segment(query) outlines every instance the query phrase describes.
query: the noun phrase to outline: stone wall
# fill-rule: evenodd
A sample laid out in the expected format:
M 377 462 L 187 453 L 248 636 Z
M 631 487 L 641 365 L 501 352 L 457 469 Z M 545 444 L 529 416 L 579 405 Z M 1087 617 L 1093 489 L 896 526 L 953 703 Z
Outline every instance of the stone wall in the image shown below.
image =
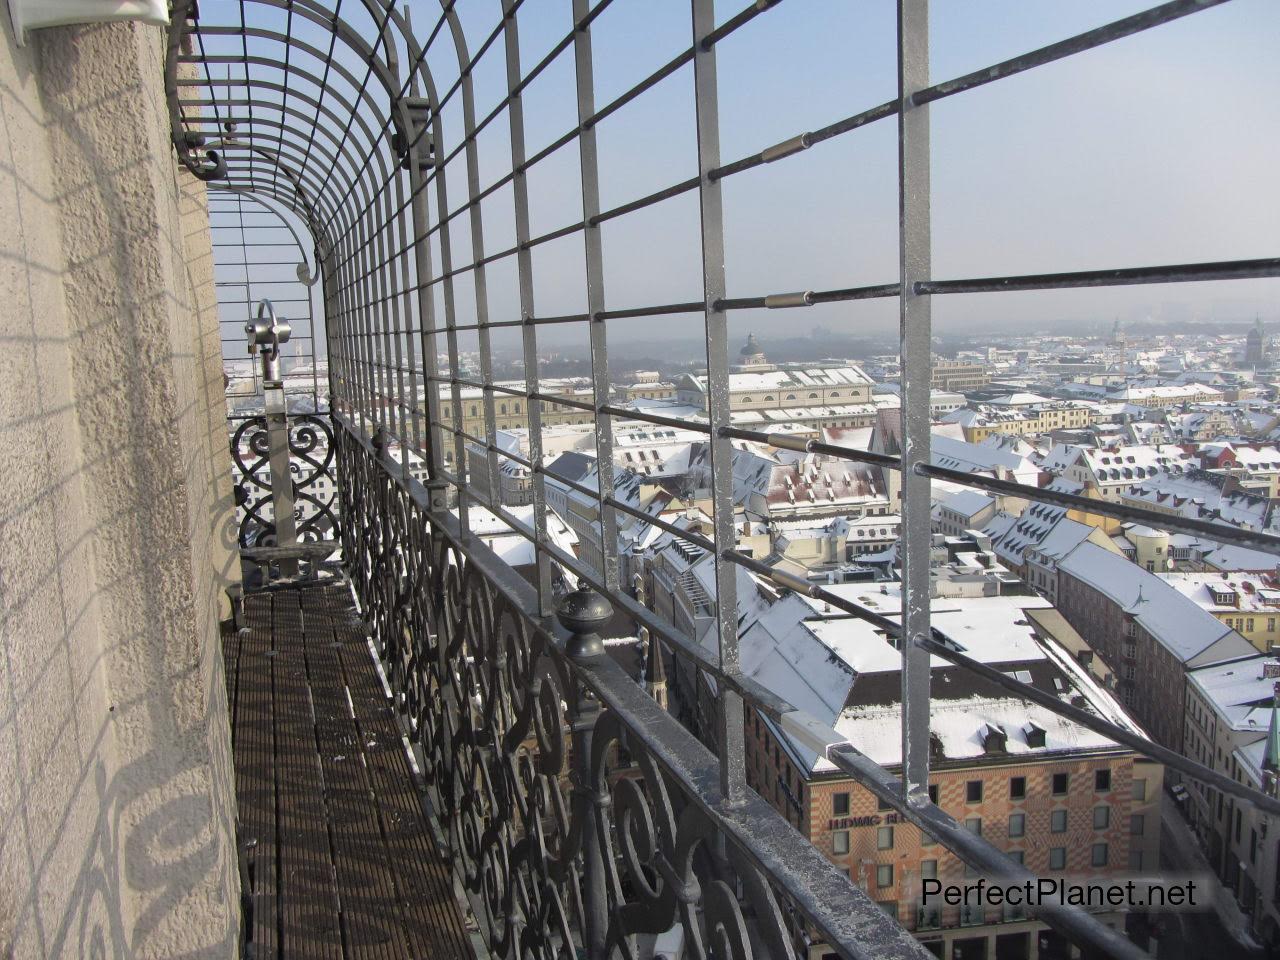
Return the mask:
M 0 18 L 0 357 L 0 825 L 0 956 L 234 957 L 238 915 L 233 782 L 218 626 L 234 564 L 230 467 L 223 410 L 220 349 L 204 188 L 174 163 L 163 89 L 163 29 L 127 23 L 43 30 L 17 47 L 7 17 Z

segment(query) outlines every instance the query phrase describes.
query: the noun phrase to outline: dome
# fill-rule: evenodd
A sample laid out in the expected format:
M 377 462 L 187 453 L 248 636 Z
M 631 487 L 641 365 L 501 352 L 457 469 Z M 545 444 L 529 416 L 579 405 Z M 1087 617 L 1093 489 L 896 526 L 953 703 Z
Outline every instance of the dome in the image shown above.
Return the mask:
M 764 353 L 758 342 L 753 334 L 749 334 L 747 341 L 740 351 L 740 356 L 745 358 L 752 357 L 764 358 Z

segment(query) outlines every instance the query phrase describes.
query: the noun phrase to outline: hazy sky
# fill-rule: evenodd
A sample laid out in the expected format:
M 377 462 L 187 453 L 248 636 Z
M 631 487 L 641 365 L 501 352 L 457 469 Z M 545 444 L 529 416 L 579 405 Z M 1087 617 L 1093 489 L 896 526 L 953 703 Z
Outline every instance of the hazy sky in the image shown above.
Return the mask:
M 1271 0 L 1237 0 L 1141 34 L 942 101 L 932 107 L 934 276 L 944 278 L 1276 256 L 1280 249 L 1280 55 L 1280 5 Z M 890 282 L 897 279 L 896 119 L 890 118 L 724 182 L 727 268 L 730 297 Z M 894 3 L 889 0 L 786 0 L 717 46 L 723 160 L 731 160 L 890 99 L 895 93 Z M 986 328 L 1028 328 L 1059 320 L 1280 316 L 1280 280 L 935 298 L 935 327 L 944 334 Z M 1126 0 L 935 0 L 932 11 L 931 78 L 945 79 L 1152 6 Z M 696 173 L 691 66 L 686 66 L 598 127 L 602 204 L 606 209 Z M 696 192 L 605 225 L 605 300 L 611 309 L 701 297 Z M 593 25 L 597 105 L 602 105 L 690 43 L 688 0 L 617 0 Z M 823 325 L 839 332 L 882 332 L 896 325 L 895 301 L 868 301 L 796 311 L 735 314 L 734 334 L 780 335 Z M 582 238 L 578 235 L 538 247 L 533 260 L 538 314 L 567 314 L 585 308 Z M 580 220 L 577 143 L 572 142 L 529 173 L 534 235 Z M 524 93 L 529 154 L 576 123 L 572 56 L 563 56 Z M 525 0 L 520 17 L 523 67 L 532 66 L 568 29 L 570 0 Z M 511 188 L 507 186 L 483 204 L 486 251 L 505 249 L 514 242 Z M 618 343 L 697 331 L 690 317 L 610 322 L 610 338 Z M 487 185 L 511 167 L 505 116 L 480 137 L 481 184 Z M 483 117 L 506 91 L 501 40 L 475 73 L 477 115 Z M 514 258 L 488 268 L 491 319 L 515 316 Z M 458 7 L 474 47 L 495 24 L 499 0 L 461 0 Z M 457 74 L 452 45 L 442 35 L 429 60 L 443 90 Z M 470 262 L 470 236 L 465 216 L 454 221 L 454 264 Z M 451 207 L 465 201 L 465 168 L 460 158 L 448 168 Z M 444 114 L 450 148 L 462 131 L 457 97 Z M 471 284 L 459 281 L 459 320 L 473 316 Z M 436 3 L 413 3 L 419 34 Z M 585 338 L 585 330 L 565 326 L 547 337 Z M 721 20 L 741 10 L 741 1 L 718 5 Z

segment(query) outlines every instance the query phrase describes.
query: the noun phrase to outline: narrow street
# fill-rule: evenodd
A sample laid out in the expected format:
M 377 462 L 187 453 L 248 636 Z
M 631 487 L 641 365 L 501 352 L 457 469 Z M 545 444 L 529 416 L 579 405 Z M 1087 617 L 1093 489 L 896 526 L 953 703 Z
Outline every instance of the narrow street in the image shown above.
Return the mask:
M 1262 948 L 1247 933 L 1248 923 L 1232 895 L 1216 878 L 1195 836 L 1172 799 L 1167 797 L 1167 802 L 1161 805 L 1161 867 L 1165 874 L 1171 876 L 1194 876 L 1213 892 L 1211 907 L 1206 909 L 1167 911 L 1159 915 L 1164 931 L 1157 954 L 1160 960 L 1205 960 L 1222 957 L 1225 950 L 1242 960 L 1263 956 Z

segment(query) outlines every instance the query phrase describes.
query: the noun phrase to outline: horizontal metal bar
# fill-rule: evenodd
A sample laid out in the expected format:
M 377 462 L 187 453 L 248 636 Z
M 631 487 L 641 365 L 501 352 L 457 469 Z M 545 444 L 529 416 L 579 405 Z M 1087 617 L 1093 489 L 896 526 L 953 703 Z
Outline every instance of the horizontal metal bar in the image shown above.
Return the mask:
M 1111 502 L 933 465 L 920 464 L 918 470 L 919 474 L 1003 495 L 1053 504 L 1084 512 L 1210 539 L 1217 542 L 1237 544 L 1280 554 L 1280 537 L 1227 524 L 1181 517 L 1145 508 Z M 871 463 L 901 470 L 901 461 L 897 457 L 814 440 L 803 440 L 782 434 L 771 434 L 737 428 L 722 428 L 723 434 L 734 438 L 755 441 L 860 462 Z
M 920 281 L 915 286 L 916 293 L 928 294 L 978 293 L 1184 282 L 1196 282 L 1280 277 L 1280 258 L 1261 259 L 1070 272 L 970 279 Z
M 1158 744 L 1144 735 L 1114 724 L 1095 714 L 1063 701 L 1056 696 L 1009 676 L 1001 671 L 957 651 L 958 644 L 937 627 L 932 627 L 932 638 L 916 640 L 917 644 L 934 655 L 1006 689 L 1023 699 L 1032 701 L 1058 715 L 1077 723 L 1149 758 L 1162 763 L 1252 804 L 1269 813 L 1280 814 L 1280 801 L 1234 780 L 1178 752 Z M 725 550 L 722 556 L 781 586 L 827 604 L 884 631 L 899 642 L 903 642 L 903 630 L 899 622 L 818 585 L 774 569 L 754 558 L 748 557 L 735 550 Z
M 719 27 L 713 30 L 702 40 L 701 45 L 704 50 L 710 50 L 716 44 L 727 37 L 763 12 L 779 4 L 782 0 L 755 0 L 755 2 L 727 20 Z
M 918 466 L 918 472 L 935 479 L 948 480 L 991 492 L 1053 504 L 1090 513 L 1177 532 L 1206 537 L 1218 542 L 1228 542 L 1280 554 L 1280 537 L 1221 523 L 1186 518 L 1149 509 L 1125 505 L 984 476 L 931 465 Z
M 739 693 L 766 716 L 781 721 L 785 715 L 800 715 L 793 705 L 756 681 L 741 674 L 730 676 L 721 673 L 715 656 L 626 594 L 615 594 L 608 591 L 597 571 L 589 569 L 577 558 L 562 550 L 553 543 L 541 543 L 522 529 L 517 529 L 536 550 L 544 552 L 577 578 L 610 597 L 612 602 L 635 621 L 685 656 L 702 671 L 716 678 L 718 683 Z M 505 520 L 509 513 L 499 504 L 477 493 L 463 479 L 442 467 L 446 479 L 455 486 L 459 495 L 481 506 Z M 415 478 L 403 476 L 399 464 L 385 450 L 379 462 L 392 467 L 390 472 L 394 481 L 417 499 L 419 491 L 425 509 L 427 491 Z M 342 412 L 334 411 L 331 417 L 355 440 L 371 452 L 371 443 Z
M 944 82 L 935 84 L 917 92 L 911 97 L 912 103 L 919 105 L 942 99 L 1103 45 L 1220 4 L 1227 0 L 1175 0 L 1038 49 Z
M 1024 882 L 1034 877 L 987 842 L 960 827 L 950 816 L 929 802 L 906 805 L 902 799 L 901 786 L 889 773 L 863 756 L 847 742 L 832 740 L 825 756 L 968 863 L 993 875 Z M 432 521 L 468 558 L 469 563 L 496 586 L 535 625 L 551 626 L 536 616 L 537 603 L 533 588 L 469 533 L 461 529 L 455 517 L 430 512 L 428 492 L 415 478 L 405 478 L 391 455 L 384 451 L 378 463 L 396 483 L 404 487 Z M 1043 907 L 1037 912 L 1048 922 L 1077 939 L 1105 950 L 1114 956 L 1138 958 L 1144 956 L 1135 946 L 1076 907 Z M 701 747 L 674 718 L 645 695 L 634 699 L 655 714 L 644 722 L 642 740 L 653 749 L 655 758 L 666 767 L 678 753 L 671 743 L 655 738 L 670 725 L 670 735 L 685 735 Z M 644 693 L 610 658 L 600 658 L 597 667 L 574 668 L 616 673 L 621 682 L 596 686 L 587 681 L 607 707 L 621 709 L 615 697 L 631 692 Z M 809 889 L 795 890 L 769 866 L 764 867 L 782 885 L 788 896 L 813 920 L 828 941 L 844 947 L 805 904 Z M 708 753 L 708 770 L 694 791 L 697 799 L 712 803 L 717 794 L 707 789 L 718 782 L 718 762 Z M 779 709 L 775 696 L 772 711 L 755 701 L 752 690 L 738 690 L 769 718 L 792 727 L 794 710 Z M 364 437 L 354 433 L 339 413 L 333 417 L 370 456 L 379 457 Z M 517 532 L 531 538 L 528 526 L 499 507 L 495 512 Z M 805 854 L 816 856 L 825 869 L 830 866 L 812 845 L 788 828 L 788 832 L 799 839 Z M 757 795 L 749 793 L 744 807 L 751 808 L 758 804 L 772 816 L 780 816 Z M 485 500 L 462 488 L 459 492 L 483 505 Z M 831 908 L 830 896 L 814 905 L 820 909 Z M 535 543 L 535 547 L 557 554 L 553 545 Z M 557 633 L 558 648 L 562 653 L 566 636 Z M 909 937 L 905 930 L 886 917 L 892 928 Z M 723 805 L 716 803 L 720 816 L 729 813 Z M 745 840 L 758 842 L 759 837 L 748 835 Z M 614 596 L 615 602 L 629 598 Z M 707 672 L 717 675 L 713 666 Z M 877 949 L 876 956 L 887 955 Z
M 608 505 L 638 519 L 655 526 L 713 554 L 717 551 L 714 542 L 698 533 L 677 526 L 611 496 L 600 497 L 598 490 L 579 483 L 552 471 L 548 466 L 536 464 L 528 459 L 468 433 L 443 421 L 432 421 L 448 431 L 469 440 L 486 450 L 555 481 L 594 500 L 600 499 Z
M 795 451 L 828 455 L 838 458 L 889 467 L 895 469 L 901 469 L 901 460 L 896 456 L 834 445 L 821 441 L 803 438 L 788 434 L 762 432 L 724 426 L 720 431 L 721 435 L 736 439 L 749 440 L 776 447 Z
M 1053 695 L 1021 682 L 934 639 L 921 639 L 916 642 L 934 655 L 944 659 L 1078 724 L 1086 727 L 1157 761 L 1251 804 L 1268 813 L 1280 815 L 1280 800 L 1253 789 L 1173 750 L 1104 720 L 1096 715 L 1060 700 Z
M 859 751 L 851 743 L 836 746 L 828 752 L 828 759 L 844 772 L 869 789 L 881 803 L 885 803 L 941 843 L 964 862 L 986 875 L 1018 884 L 1036 881 L 1036 875 L 1011 859 L 988 841 L 964 828 L 955 819 L 931 802 L 909 803 L 903 799 L 905 792 L 901 781 Z M 1074 942 L 1091 946 L 1106 956 L 1128 960 L 1147 960 L 1148 955 L 1125 937 L 1078 907 L 1046 904 L 1027 911 L 1045 921 Z

